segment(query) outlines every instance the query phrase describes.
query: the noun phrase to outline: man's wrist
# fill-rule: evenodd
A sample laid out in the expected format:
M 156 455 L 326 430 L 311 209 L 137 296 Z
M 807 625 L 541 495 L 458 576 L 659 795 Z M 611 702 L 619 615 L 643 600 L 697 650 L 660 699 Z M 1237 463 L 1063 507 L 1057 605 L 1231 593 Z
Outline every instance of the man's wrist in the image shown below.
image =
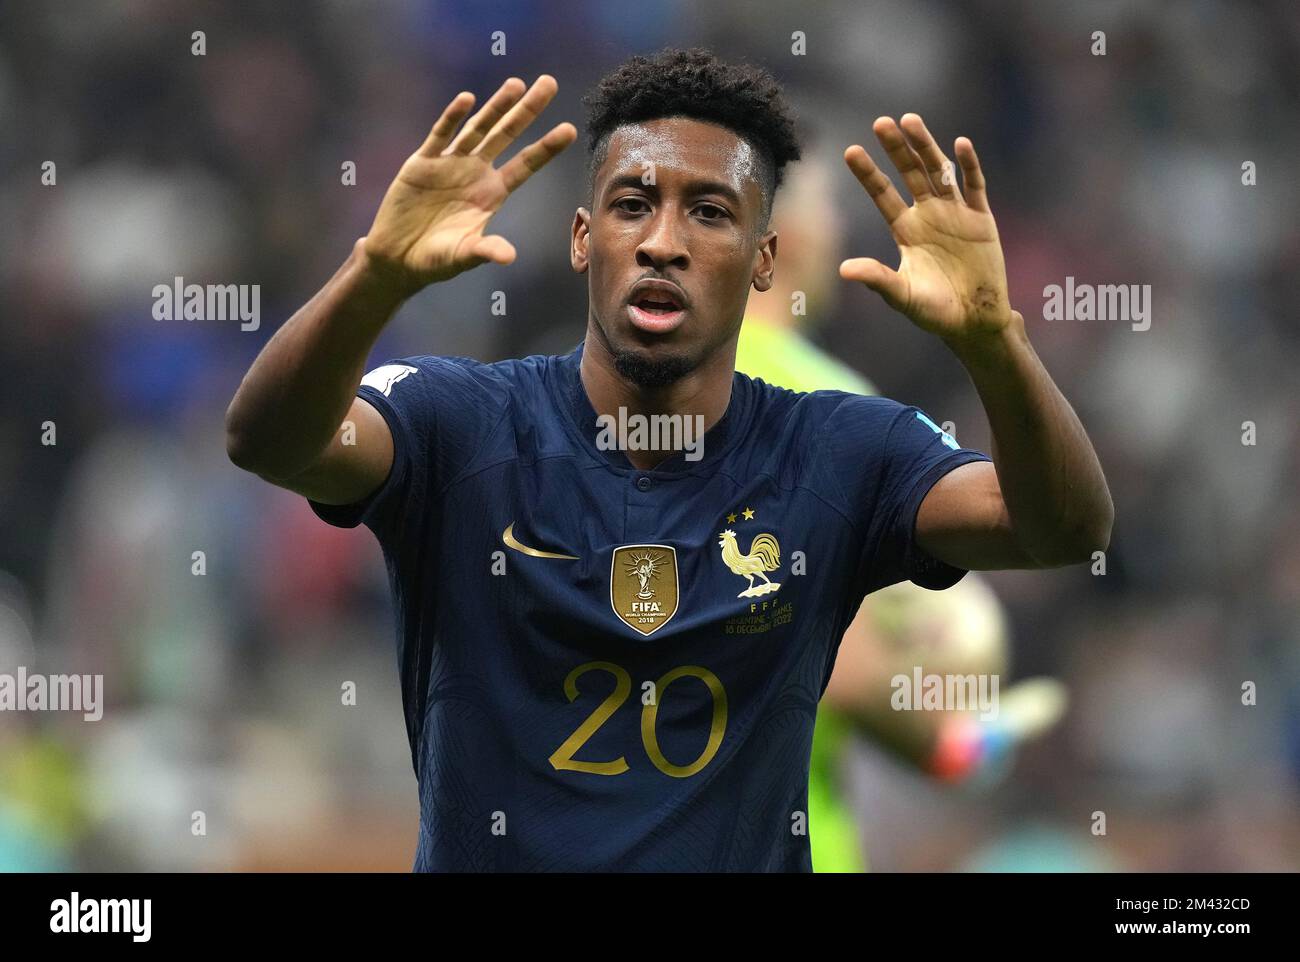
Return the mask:
M 1013 362 L 1017 355 L 1030 347 L 1023 317 L 1018 311 L 1011 310 L 1011 315 L 1006 324 L 994 330 L 981 330 L 945 337 L 944 341 L 966 368 L 973 373 L 979 370 L 997 369 Z
M 366 248 L 366 237 L 361 237 L 355 243 L 345 266 L 353 295 L 363 301 L 368 309 L 381 313 L 386 317 L 395 312 L 401 304 L 420 289 L 402 270 L 385 263 L 369 254 Z

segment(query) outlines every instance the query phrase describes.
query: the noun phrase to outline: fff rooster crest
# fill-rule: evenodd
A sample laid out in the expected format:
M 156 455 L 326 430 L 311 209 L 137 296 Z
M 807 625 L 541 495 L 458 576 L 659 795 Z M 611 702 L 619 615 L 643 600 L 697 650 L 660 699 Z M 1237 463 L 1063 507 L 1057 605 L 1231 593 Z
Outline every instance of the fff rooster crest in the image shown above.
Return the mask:
M 737 594 L 738 598 L 760 597 L 777 591 L 782 585 L 769 579 L 766 572 L 775 572 L 780 566 L 780 547 L 776 538 L 770 533 L 761 533 L 754 536 L 747 553 L 741 553 L 735 532 L 729 528 L 721 533 L 719 543 L 722 560 L 733 573 L 748 580 L 748 587 Z M 754 576 L 762 578 L 762 583 L 755 585 Z

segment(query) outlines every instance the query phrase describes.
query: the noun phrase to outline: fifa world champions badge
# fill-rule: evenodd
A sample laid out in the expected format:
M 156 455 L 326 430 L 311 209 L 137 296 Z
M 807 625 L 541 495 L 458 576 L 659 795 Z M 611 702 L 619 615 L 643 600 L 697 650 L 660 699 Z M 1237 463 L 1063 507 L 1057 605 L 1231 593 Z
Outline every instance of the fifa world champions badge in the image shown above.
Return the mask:
M 676 553 L 674 547 L 661 545 L 634 545 L 618 547 L 611 556 L 610 601 L 615 614 L 626 624 L 647 637 L 668 622 L 677 611 L 679 602 L 679 585 Z

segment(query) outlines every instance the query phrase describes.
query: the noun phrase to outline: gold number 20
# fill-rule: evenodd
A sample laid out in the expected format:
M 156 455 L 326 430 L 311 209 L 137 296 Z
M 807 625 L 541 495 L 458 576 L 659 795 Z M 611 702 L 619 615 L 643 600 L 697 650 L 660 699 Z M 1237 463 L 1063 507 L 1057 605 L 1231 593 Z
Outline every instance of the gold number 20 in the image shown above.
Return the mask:
M 727 723 L 727 699 L 723 685 L 714 673 L 700 666 L 681 666 L 668 672 L 655 683 L 655 704 L 642 706 L 641 733 L 646 753 L 657 769 L 672 777 L 684 778 L 695 774 L 708 765 L 721 745 Z M 700 756 L 688 765 L 676 765 L 667 760 L 660 747 L 656 731 L 658 704 L 670 684 L 682 677 L 698 678 L 709 690 L 714 705 L 708 741 Z M 565 679 L 564 690 L 569 702 L 574 701 L 578 694 L 577 680 L 589 671 L 598 670 L 608 672 L 615 677 L 615 688 L 575 731 L 557 749 L 548 760 L 555 769 L 617 776 L 630 768 L 624 756 L 606 762 L 590 762 L 578 760 L 573 757 L 582 746 L 615 712 L 631 693 L 631 679 L 627 670 L 611 662 L 590 662 L 574 668 Z

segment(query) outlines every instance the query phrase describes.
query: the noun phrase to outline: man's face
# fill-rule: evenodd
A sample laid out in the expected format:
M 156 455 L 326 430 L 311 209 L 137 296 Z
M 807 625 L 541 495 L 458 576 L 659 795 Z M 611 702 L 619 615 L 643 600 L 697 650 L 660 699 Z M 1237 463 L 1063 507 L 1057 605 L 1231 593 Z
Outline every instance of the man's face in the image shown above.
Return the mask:
M 579 207 L 573 225 L 571 259 L 575 272 L 589 272 L 590 318 L 624 376 L 644 387 L 660 387 L 687 375 L 737 336 L 751 285 L 761 292 L 771 287 L 777 235 L 759 230 L 764 207 L 758 177 L 760 159 L 748 142 L 721 126 L 686 118 L 665 118 L 617 128 L 610 137 L 606 156 L 595 174 L 591 212 Z

